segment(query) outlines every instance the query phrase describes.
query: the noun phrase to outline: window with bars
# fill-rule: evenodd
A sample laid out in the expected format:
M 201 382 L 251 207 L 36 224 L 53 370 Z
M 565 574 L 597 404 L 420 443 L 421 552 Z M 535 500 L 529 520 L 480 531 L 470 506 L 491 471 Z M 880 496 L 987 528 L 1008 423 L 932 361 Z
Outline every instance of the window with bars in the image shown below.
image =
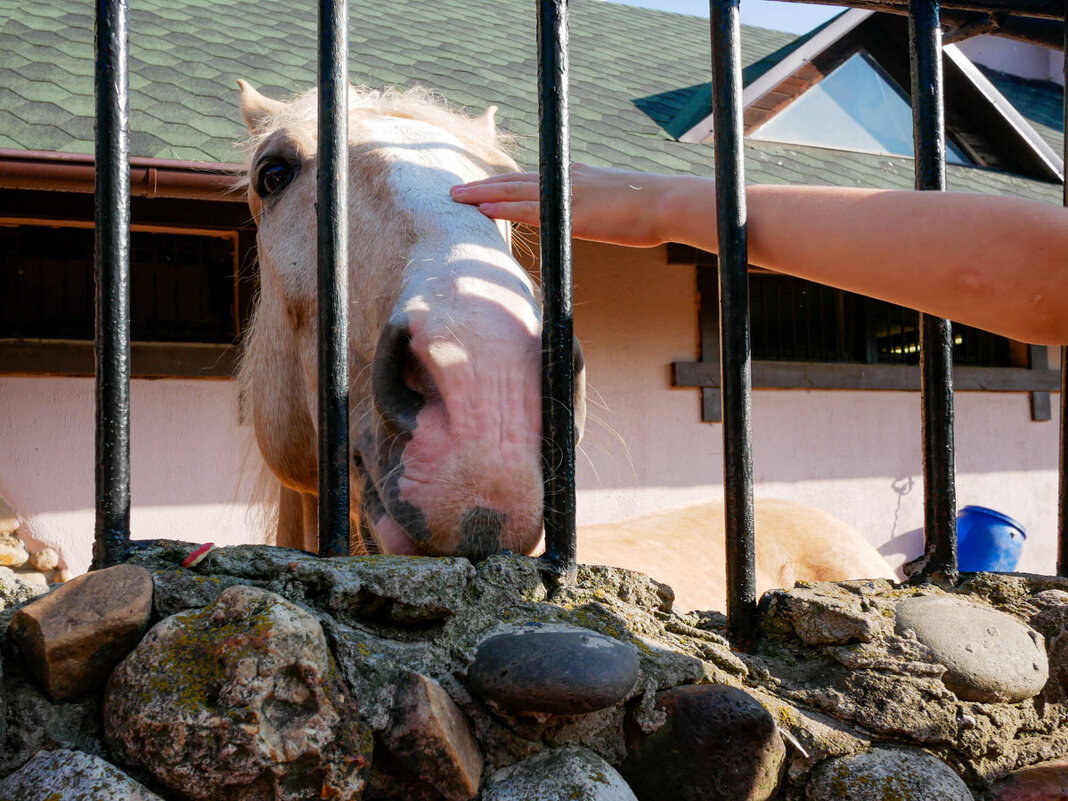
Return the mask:
M 239 333 L 237 294 L 237 236 L 226 232 L 209 234 L 160 231 L 133 231 L 131 238 L 131 334 L 134 341 L 232 344 Z M 0 339 L 92 340 L 94 320 L 93 254 L 94 234 L 92 228 L 18 224 L 0 228 Z
M 919 314 L 913 310 L 787 276 L 751 272 L 749 280 L 752 359 L 760 361 L 817 362 L 904 365 L 919 364 Z M 962 366 L 991 367 L 1014 366 L 1017 351 L 1008 339 L 964 325 L 953 324 L 954 363 Z

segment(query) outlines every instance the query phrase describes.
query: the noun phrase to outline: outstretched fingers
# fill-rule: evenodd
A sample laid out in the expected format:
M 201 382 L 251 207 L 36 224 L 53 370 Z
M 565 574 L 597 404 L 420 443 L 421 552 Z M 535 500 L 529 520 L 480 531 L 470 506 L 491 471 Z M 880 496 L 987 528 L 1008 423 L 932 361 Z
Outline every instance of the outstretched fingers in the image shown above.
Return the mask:
M 539 186 L 537 173 L 508 173 L 453 187 L 450 189 L 451 197 L 457 202 L 477 206 L 481 212 L 492 218 L 537 225 L 539 221 Z

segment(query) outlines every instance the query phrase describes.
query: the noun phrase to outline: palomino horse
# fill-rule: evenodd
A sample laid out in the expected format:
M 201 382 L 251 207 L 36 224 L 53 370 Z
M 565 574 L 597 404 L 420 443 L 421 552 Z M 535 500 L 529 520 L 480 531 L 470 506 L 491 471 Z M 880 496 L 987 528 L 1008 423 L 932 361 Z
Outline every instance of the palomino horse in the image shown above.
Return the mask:
M 499 143 L 492 110 L 474 119 L 448 111 L 423 92 L 350 90 L 350 132 L 350 330 L 349 335 L 351 471 L 353 530 L 362 532 L 355 551 L 483 557 L 503 549 L 529 554 L 538 548 L 542 527 L 540 308 L 531 279 L 510 254 L 508 232 L 471 207 L 451 202 L 449 187 L 517 167 Z M 316 95 L 311 92 L 286 103 L 266 98 L 242 80 L 241 110 L 249 129 L 248 199 L 257 224 L 261 287 L 258 304 L 247 336 L 240 375 L 262 455 L 283 489 L 277 542 L 314 550 L 316 542 L 316 221 Z M 870 574 L 869 564 L 845 561 L 837 577 Z M 576 386 L 578 425 L 584 413 L 582 369 Z M 872 550 L 854 531 L 852 545 Z M 793 546 L 776 545 L 772 559 Z M 606 551 L 605 560 L 627 564 Z M 770 531 L 758 538 L 770 544 Z

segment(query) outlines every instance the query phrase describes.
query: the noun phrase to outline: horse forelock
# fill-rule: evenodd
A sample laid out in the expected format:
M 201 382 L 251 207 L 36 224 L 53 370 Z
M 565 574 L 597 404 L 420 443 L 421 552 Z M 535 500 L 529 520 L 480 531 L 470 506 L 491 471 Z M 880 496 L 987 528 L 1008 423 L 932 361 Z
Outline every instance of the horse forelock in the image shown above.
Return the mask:
M 424 87 L 375 89 L 349 85 L 348 99 L 350 119 L 374 117 L 392 117 L 418 120 L 439 127 L 455 136 L 484 162 L 489 172 L 507 171 L 516 168 L 510 152 L 514 144 L 514 137 L 486 123 L 485 117 L 476 117 L 450 106 L 442 94 Z M 236 179 L 234 188 L 240 191 L 247 190 L 249 169 L 258 149 L 271 134 L 283 128 L 316 121 L 318 112 L 318 91 L 314 88 L 290 97 L 279 110 L 264 117 L 264 122 L 237 145 L 246 155 L 246 171 Z

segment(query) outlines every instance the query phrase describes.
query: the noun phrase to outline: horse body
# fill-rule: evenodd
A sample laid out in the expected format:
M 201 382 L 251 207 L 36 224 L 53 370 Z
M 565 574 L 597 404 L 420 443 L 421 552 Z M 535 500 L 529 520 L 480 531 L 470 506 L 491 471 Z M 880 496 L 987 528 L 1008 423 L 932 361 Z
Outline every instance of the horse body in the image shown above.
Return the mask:
M 526 554 L 537 551 L 542 529 L 540 306 L 530 278 L 511 255 L 507 233 L 472 207 L 451 202 L 450 186 L 516 168 L 498 142 L 492 111 L 477 120 L 449 112 L 420 93 L 350 91 L 349 264 L 350 477 L 353 532 L 353 551 L 466 556 L 475 560 L 504 549 Z M 242 81 L 242 113 L 251 131 L 248 200 L 257 223 L 261 287 L 239 374 L 264 461 L 282 486 L 277 543 L 315 550 L 317 505 L 316 98 L 312 92 L 286 104 L 266 98 Z M 579 558 L 643 570 L 676 585 L 682 606 L 723 607 L 722 510 L 672 510 L 625 523 L 584 528 L 579 537 Z M 758 505 L 758 570 L 763 587 L 788 585 L 794 579 L 892 575 L 882 558 L 848 526 L 813 508 L 796 504 L 771 516 Z M 584 375 L 576 348 L 576 421 L 579 432 L 584 418 Z M 824 569 L 828 550 L 839 554 L 833 570 Z
M 714 501 L 660 511 L 624 521 L 582 527 L 578 539 L 578 557 L 582 563 L 607 564 L 643 572 L 675 589 L 677 609 L 726 610 L 725 541 L 724 502 Z M 773 499 L 755 500 L 756 591 L 758 597 L 769 589 L 793 586 L 797 580 L 834 581 L 856 578 L 884 578 L 894 580 L 896 575 L 876 549 L 848 524 L 820 509 L 793 501 Z

